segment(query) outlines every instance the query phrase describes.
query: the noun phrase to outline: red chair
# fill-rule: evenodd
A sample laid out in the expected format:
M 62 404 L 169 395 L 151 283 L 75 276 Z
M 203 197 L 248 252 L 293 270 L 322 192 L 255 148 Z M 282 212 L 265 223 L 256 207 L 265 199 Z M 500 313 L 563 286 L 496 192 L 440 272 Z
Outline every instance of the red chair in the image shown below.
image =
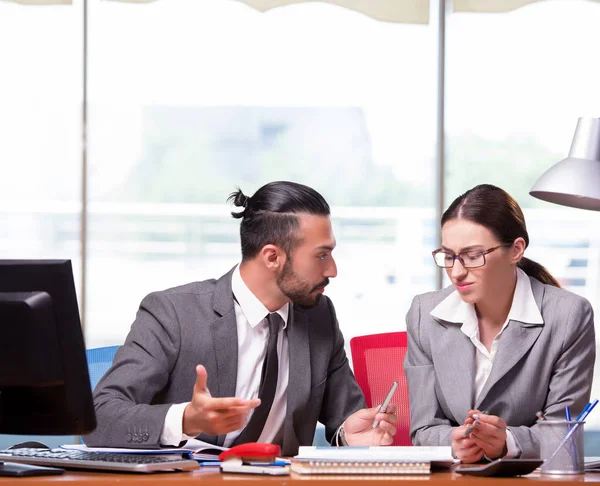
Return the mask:
M 353 337 L 350 341 L 350 345 L 355 377 L 365 396 L 367 407 L 373 407 L 382 403 L 393 381 L 398 381 L 398 387 L 392 399 L 392 403 L 396 404 L 398 412 L 397 433 L 394 439 L 393 445 L 402 446 L 408 446 L 412 445 L 409 432 L 410 424 L 410 416 L 408 387 L 403 367 L 403 363 L 407 348 L 407 332 L 394 332 Z

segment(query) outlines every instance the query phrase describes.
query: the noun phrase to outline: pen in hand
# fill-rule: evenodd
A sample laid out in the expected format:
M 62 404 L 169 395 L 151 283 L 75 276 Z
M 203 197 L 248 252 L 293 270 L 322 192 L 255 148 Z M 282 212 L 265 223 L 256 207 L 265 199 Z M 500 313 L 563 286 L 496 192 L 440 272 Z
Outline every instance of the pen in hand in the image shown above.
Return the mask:
M 392 397 L 396 390 L 398 386 L 398 382 L 394 381 L 392 384 L 390 389 L 378 411 L 378 413 L 385 413 L 389 404 L 390 404 Z M 375 428 L 379 425 L 379 421 L 375 420 L 374 420 L 371 428 Z
M 463 437 L 467 437 L 468 435 L 472 433 L 474 427 L 474 423 L 470 424 L 469 424 L 465 430 Z M 483 414 L 489 414 L 489 411 L 487 410 L 485 410 L 479 413 Z

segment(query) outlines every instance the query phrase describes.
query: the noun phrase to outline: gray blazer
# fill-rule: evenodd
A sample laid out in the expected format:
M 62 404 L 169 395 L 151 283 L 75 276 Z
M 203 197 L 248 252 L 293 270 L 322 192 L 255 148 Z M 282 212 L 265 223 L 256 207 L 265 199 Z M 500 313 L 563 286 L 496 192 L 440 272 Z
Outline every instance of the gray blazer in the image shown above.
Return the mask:
M 415 297 L 407 315 L 408 349 L 404 365 L 409 388 L 411 419 L 411 437 L 414 445 L 451 445 L 451 427 L 462 425 L 469 409 L 487 410 L 505 420 L 524 458 L 539 457 L 539 441 L 537 435 L 536 412 L 541 410 L 549 418 L 564 419 L 564 406 L 570 406 L 573 414 L 578 414 L 589 400 L 595 359 L 595 339 L 592 307 L 587 300 L 568 291 L 544 284 L 530 277 L 533 295 L 545 323 L 532 325 L 512 320 L 502 334 L 491 373 L 479 396 L 473 404 L 475 365 L 475 348 L 469 338 L 460 330 L 461 324 L 435 319 L 430 314 L 434 307 L 453 291 L 452 287 Z
M 158 448 L 166 413 L 171 405 L 190 401 L 196 377 L 195 366 L 200 363 L 206 367 L 208 375 L 208 387 L 214 397 L 235 396 L 238 363 L 237 330 L 230 272 L 217 280 L 198 282 L 150 294 L 143 300 L 125 343 L 117 352 L 112 366 L 96 387 L 94 397 L 98 425 L 95 431 L 84 438 L 88 446 Z M 344 342 L 331 301 L 324 295 L 318 306 L 309 309 L 294 305 L 287 328 L 289 348 L 289 377 L 286 414 L 281 445 L 283 455 L 296 455 L 299 446 L 312 444 L 317 421 L 325 424 L 327 440 L 331 440 L 336 430 L 350 414 L 366 406 L 363 395 L 349 366 L 344 349 Z M 223 444 L 226 435 L 212 436 L 201 434 L 198 439 L 219 445 Z

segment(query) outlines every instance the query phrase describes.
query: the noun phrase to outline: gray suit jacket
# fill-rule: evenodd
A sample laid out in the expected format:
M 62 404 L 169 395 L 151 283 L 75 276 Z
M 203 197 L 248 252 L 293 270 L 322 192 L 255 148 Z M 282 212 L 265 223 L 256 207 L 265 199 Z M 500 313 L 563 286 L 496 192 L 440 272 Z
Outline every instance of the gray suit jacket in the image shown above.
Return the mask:
M 214 397 L 235 396 L 237 373 L 237 330 L 230 272 L 219 279 L 193 283 L 148 295 L 142 302 L 125 344 L 117 352 L 112 367 L 97 385 L 94 396 L 98 425 L 95 431 L 83 439 L 90 446 L 129 447 L 157 447 L 168 408 L 173 404 L 190 401 L 196 377 L 195 366 L 200 363 L 206 367 L 208 375 L 208 387 Z M 312 444 L 317 421 L 326 425 L 326 437 L 331 440 L 336 430 L 348 416 L 366 404 L 349 365 L 344 349 L 344 342 L 331 301 L 324 295 L 319 304 L 311 310 L 294 305 L 287 328 L 289 348 L 289 378 L 286 414 L 281 445 L 283 455 L 296 455 L 299 446 Z M 226 435 L 212 436 L 201 434 L 198 439 L 219 445 L 223 444 Z
M 573 414 L 578 414 L 589 400 L 595 359 L 595 339 L 592 307 L 587 300 L 568 291 L 540 283 L 535 278 L 530 278 L 533 295 L 545 323 L 533 325 L 512 320 L 502 334 L 491 373 L 479 396 L 473 404 L 475 369 L 475 348 L 470 340 L 460 329 L 462 323 L 452 323 L 433 318 L 430 314 L 434 307 L 453 291 L 452 287 L 415 297 L 407 315 L 408 349 L 404 365 L 409 389 L 411 417 L 411 437 L 415 445 L 451 445 L 451 427 L 462 425 L 469 409 L 487 410 L 505 420 L 521 451 L 521 457 L 539 457 L 539 442 L 537 434 L 536 412 L 541 410 L 549 418 L 564 419 L 564 407 L 570 406 Z

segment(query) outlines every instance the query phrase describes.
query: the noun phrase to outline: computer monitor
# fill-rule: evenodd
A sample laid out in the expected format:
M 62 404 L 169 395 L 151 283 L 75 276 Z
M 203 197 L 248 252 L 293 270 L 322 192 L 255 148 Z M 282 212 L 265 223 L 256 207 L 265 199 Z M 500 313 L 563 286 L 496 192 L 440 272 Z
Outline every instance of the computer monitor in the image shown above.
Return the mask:
M 96 422 L 91 389 L 71 264 L 70 260 L 0 260 L 0 434 L 64 435 L 89 433 L 95 428 Z

